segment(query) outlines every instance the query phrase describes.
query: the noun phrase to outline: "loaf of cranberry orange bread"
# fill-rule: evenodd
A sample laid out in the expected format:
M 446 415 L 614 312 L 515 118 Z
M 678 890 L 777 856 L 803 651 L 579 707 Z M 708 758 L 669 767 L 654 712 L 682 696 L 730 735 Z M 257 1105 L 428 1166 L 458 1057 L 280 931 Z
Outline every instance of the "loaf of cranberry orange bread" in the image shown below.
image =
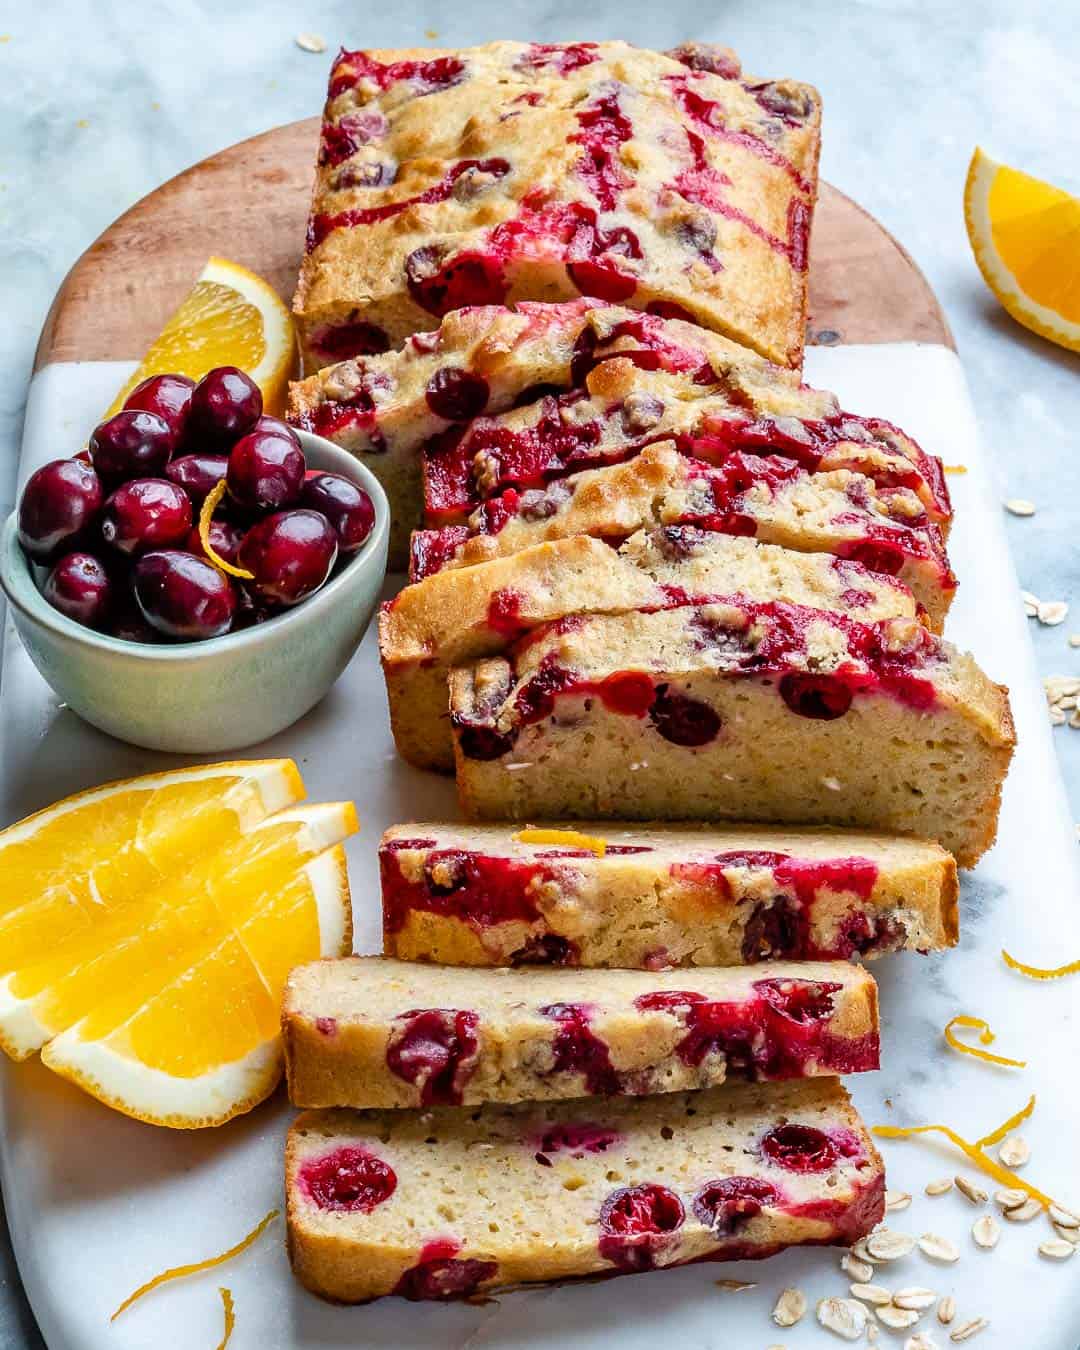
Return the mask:
M 476 48 L 340 51 L 331 70 L 304 260 L 293 305 L 306 362 L 318 365 L 345 355 L 382 350 L 464 306 L 592 296 L 640 310 L 674 311 L 793 368 L 801 364 L 805 320 L 808 238 L 816 192 L 821 103 L 814 89 L 792 81 L 764 82 L 744 77 L 729 52 L 713 62 L 697 48 L 694 63 L 619 42 L 555 45 L 503 41 Z
M 937 840 L 964 866 L 972 865 L 995 839 L 1001 791 L 1015 741 L 1006 690 L 987 679 L 975 662 L 910 618 L 869 624 L 790 604 L 737 602 L 559 621 L 522 638 L 505 655 L 451 671 L 450 702 L 461 803 L 470 819 L 585 818 L 755 820 L 875 829 Z
M 282 1022 L 290 1100 L 301 1107 L 387 1108 L 555 1100 L 591 1095 L 645 1095 L 717 1086 L 731 1076 L 763 1080 L 860 1072 L 878 1068 L 877 988 L 870 974 L 848 963 L 771 963 L 758 967 L 666 972 L 556 969 L 491 970 L 451 968 L 364 956 L 313 962 L 293 969 L 285 988 Z
M 619 1275 L 696 1262 L 762 1258 L 794 1244 L 850 1245 L 873 1230 L 884 1211 L 884 1169 L 873 1143 L 837 1078 L 818 1078 L 766 1084 L 735 1084 L 693 1093 L 465 1108 L 437 1107 L 425 1112 L 324 1110 L 304 1113 L 293 1123 L 286 1146 L 288 1248 L 295 1276 L 313 1293 L 341 1302 L 361 1302 L 391 1293 L 415 1300 L 460 1298 L 504 1286 L 594 1274 Z
M 401 754 L 418 767 L 454 770 L 446 683 L 449 667 L 498 653 L 526 630 L 567 615 L 661 608 L 694 597 L 741 594 L 753 599 L 783 599 L 804 605 L 849 613 L 865 619 L 916 615 L 916 605 L 908 588 L 892 577 L 870 572 L 859 563 L 821 554 L 801 554 L 748 540 L 680 524 L 638 533 L 617 552 L 594 538 L 580 535 L 532 546 L 475 566 L 445 570 L 406 587 L 382 607 L 379 618 L 379 644 L 395 741 Z
M 825 552 L 863 562 L 873 570 L 899 577 L 926 611 L 931 629 L 939 632 L 957 587 L 938 528 L 927 521 L 916 496 L 905 488 L 880 492 L 867 477 L 847 470 L 808 473 L 791 460 L 734 452 L 719 466 L 679 453 L 672 442 L 661 442 L 621 464 L 578 472 L 525 495 L 512 489 L 481 506 L 467 525 L 414 532 L 410 576 L 415 581 L 445 567 L 466 566 L 542 541 L 585 533 L 617 543 L 636 530 L 657 524 L 690 524 L 728 534 L 752 537 L 799 552 Z
M 390 828 L 379 848 L 385 953 L 407 960 L 478 966 L 552 965 L 656 970 L 680 967 L 749 965 L 766 960 L 845 960 L 856 954 L 865 958 L 903 949 L 925 952 L 955 945 L 958 929 L 956 863 L 937 844 L 883 835 L 744 826 L 728 828 L 650 825 L 630 829 L 610 824 L 583 824 L 575 834 L 553 826 L 520 831 L 508 826 L 411 823 Z
M 947 533 L 952 511 L 942 464 L 889 422 L 842 412 L 833 394 L 804 385 L 793 389 L 766 367 L 746 362 L 713 363 L 711 381 L 707 372 L 645 367 L 630 354 L 597 362 L 577 388 L 548 394 L 503 412 L 475 417 L 461 436 L 436 438 L 424 450 L 424 513 L 427 526 L 463 523 L 481 503 L 512 488 L 521 492 L 542 488 L 553 478 L 626 459 L 648 444 L 672 438 L 684 452 L 720 464 L 731 454 L 780 456 L 811 472 L 846 468 L 871 478 L 880 496 L 901 490 L 908 499 L 906 515 L 914 522 L 930 520 Z

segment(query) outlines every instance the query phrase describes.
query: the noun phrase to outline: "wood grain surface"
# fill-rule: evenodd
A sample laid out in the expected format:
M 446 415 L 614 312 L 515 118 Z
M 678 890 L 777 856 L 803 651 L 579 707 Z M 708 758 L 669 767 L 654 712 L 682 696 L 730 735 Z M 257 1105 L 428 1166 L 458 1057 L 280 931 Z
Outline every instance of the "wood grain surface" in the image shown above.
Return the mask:
M 301 255 L 320 120 L 314 117 L 265 132 L 202 161 L 153 191 L 112 224 L 78 260 L 60 287 L 42 331 L 34 368 L 56 361 L 138 359 L 202 269 L 209 254 L 221 254 L 251 268 L 267 279 L 290 301 Z M 925 278 L 898 242 L 855 202 L 827 184 L 822 183 L 811 242 L 808 342 L 821 344 L 876 343 L 913 340 L 954 345 L 946 319 Z

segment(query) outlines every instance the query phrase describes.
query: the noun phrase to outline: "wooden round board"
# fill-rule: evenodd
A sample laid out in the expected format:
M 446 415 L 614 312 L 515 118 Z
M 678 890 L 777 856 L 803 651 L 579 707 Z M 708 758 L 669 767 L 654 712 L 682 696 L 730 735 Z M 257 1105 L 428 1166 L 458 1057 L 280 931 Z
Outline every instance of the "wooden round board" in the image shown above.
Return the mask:
M 75 264 L 58 291 L 39 341 L 34 368 L 58 361 L 138 359 L 202 269 L 209 254 L 225 255 L 266 277 L 287 300 L 291 298 L 301 256 L 320 121 L 312 118 L 265 132 L 202 161 L 149 194 L 111 225 Z M 810 256 L 809 342 L 819 344 L 919 341 L 955 346 L 947 321 L 926 279 L 898 242 L 855 202 L 827 184 L 822 184 L 814 223 Z

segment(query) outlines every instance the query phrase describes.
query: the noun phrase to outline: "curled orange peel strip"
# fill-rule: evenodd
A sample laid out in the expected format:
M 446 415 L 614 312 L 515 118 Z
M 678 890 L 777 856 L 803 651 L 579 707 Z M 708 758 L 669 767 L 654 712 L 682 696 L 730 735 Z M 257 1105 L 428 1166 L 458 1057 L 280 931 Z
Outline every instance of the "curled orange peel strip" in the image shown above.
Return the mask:
M 218 1287 L 222 1299 L 224 1315 L 224 1334 L 216 1350 L 225 1350 L 231 1338 L 235 1325 L 235 1319 L 234 1304 L 231 1290 L 226 1287 Z
M 254 1229 L 238 1243 L 219 1255 L 202 1261 L 168 1269 L 145 1283 L 124 1300 L 111 1316 L 110 1321 L 114 1321 L 137 1300 L 167 1282 L 210 1269 L 225 1263 L 249 1248 L 278 1216 L 280 1210 L 274 1209 L 266 1215 Z M 227 1310 L 226 1315 L 227 1329 L 229 1315 Z M 227 1308 L 231 1305 L 231 1295 Z
M 944 1028 L 943 1035 L 948 1045 L 961 1053 L 972 1056 L 986 1062 L 1003 1066 L 1022 1068 L 1026 1067 L 1026 1062 L 991 1053 L 962 1041 L 955 1035 L 954 1028 L 963 1028 L 979 1031 L 979 1040 L 983 1046 L 994 1043 L 995 1036 L 986 1020 L 964 1015 L 956 1015 Z
M 903 1139 L 930 1133 L 942 1134 L 968 1157 L 975 1166 L 1005 1186 L 1022 1190 L 1046 1208 L 1054 1203 L 1049 1196 L 982 1151 L 985 1146 L 999 1141 L 1014 1127 L 1033 1113 L 1036 1098 L 1032 1096 L 1027 1105 L 991 1134 L 973 1144 L 963 1138 L 948 1126 L 937 1124 L 914 1127 L 874 1126 L 872 1131 L 875 1136 L 887 1139 Z
M 962 464 L 947 464 L 943 466 L 946 474 L 955 474 L 962 475 L 968 472 L 967 466 Z
M 205 498 L 200 513 L 198 529 L 201 544 L 208 559 L 222 571 L 231 576 L 245 580 L 254 580 L 254 574 L 248 570 L 236 567 L 220 556 L 211 545 L 209 537 L 209 530 L 213 513 L 226 492 L 226 479 L 221 479 Z
M 1020 962 L 1010 955 L 1006 950 L 1002 949 L 1002 957 L 1007 966 L 1028 977 L 1037 980 L 1052 980 L 1080 972 L 1080 959 L 1056 968 L 1039 968 Z
M 530 844 L 541 844 L 562 845 L 589 849 L 599 857 L 604 857 L 608 845 L 603 839 L 574 830 L 566 830 L 527 828 L 518 832 L 514 837 L 520 842 Z

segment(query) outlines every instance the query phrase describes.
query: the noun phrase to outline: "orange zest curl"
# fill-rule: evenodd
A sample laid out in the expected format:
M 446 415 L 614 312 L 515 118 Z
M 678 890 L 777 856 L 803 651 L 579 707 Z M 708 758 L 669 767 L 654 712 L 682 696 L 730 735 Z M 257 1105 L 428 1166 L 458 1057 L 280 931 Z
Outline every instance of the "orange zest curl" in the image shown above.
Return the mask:
M 962 464 L 947 464 L 943 466 L 946 474 L 951 474 L 962 475 L 968 472 L 967 466 Z
M 1025 1068 L 1027 1062 L 995 1054 L 978 1048 L 959 1039 L 954 1032 L 954 1028 L 965 1028 L 980 1032 L 978 1039 L 982 1045 L 992 1044 L 996 1037 L 985 1020 L 964 1015 L 957 1015 L 944 1027 L 943 1036 L 948 1045 L 959 1052 L 979 1059 L 986 1062 L 1008 1067 Z
M 588 849 L 599 857 L 604 857 L 608 845 L 603 839 L 574 830 L 526 828 L 518 832 L 514 837 L 517 841 L 528 844 L 561 845 Z
M 1011 1116 L 995 1130 L 977 1141 L 976 1147 L 983 1148 L 1001 1142 L 1004 1138 L 1032 1115 L 1036 1104 L 1036 1098 L 1033 1094 L 1026 1105 Z
M 251 580 L 255 577 L 252 572 L 235 566 L 224 559 L 214 550 L 210 542 L 209 531 L 213 513 L 226 492 L 226 479 L 221 479 L 205 498 L 200 512 L 198 528 L 201 545 L 209 561 L 226 574 L 244 580 Z
M 1020 962 L 1010 955 L 1006 950 L 1002 949 L 1002 957 L 1006 965 L 1012 969 L 1030 978 L 1037 980 L 1052 980 L 1080 972 L 1080 959 L 1056 968 L 1039 968 Z
M 254 1229 L 238 1243 L 219 1255 L 199 1262 L 168 1269 L 145 1283 L 124 1300 L 111 1316 L 110 1321 L 114 1321 L 138 1299 L 167 1282 L 211 1269 L 232 1259 L 253 1245 L 266 1229 L 278 1216 L 279 1210 L 275 1209 L 268 1213 Z M 231 1293 L 226 1301 L 223 1290 L 223 1300 L 226 1310 L 226 1341 L 231 1331 L 230 1319 L 231 1313 Z
M 225 1350 L 231 1338 L 235 1325 L 234 1303 L 231 1290 L 225 1287 L 218 1287 L 222 1299 L 224 1315 L 224 1335 L 215 1350 Z

